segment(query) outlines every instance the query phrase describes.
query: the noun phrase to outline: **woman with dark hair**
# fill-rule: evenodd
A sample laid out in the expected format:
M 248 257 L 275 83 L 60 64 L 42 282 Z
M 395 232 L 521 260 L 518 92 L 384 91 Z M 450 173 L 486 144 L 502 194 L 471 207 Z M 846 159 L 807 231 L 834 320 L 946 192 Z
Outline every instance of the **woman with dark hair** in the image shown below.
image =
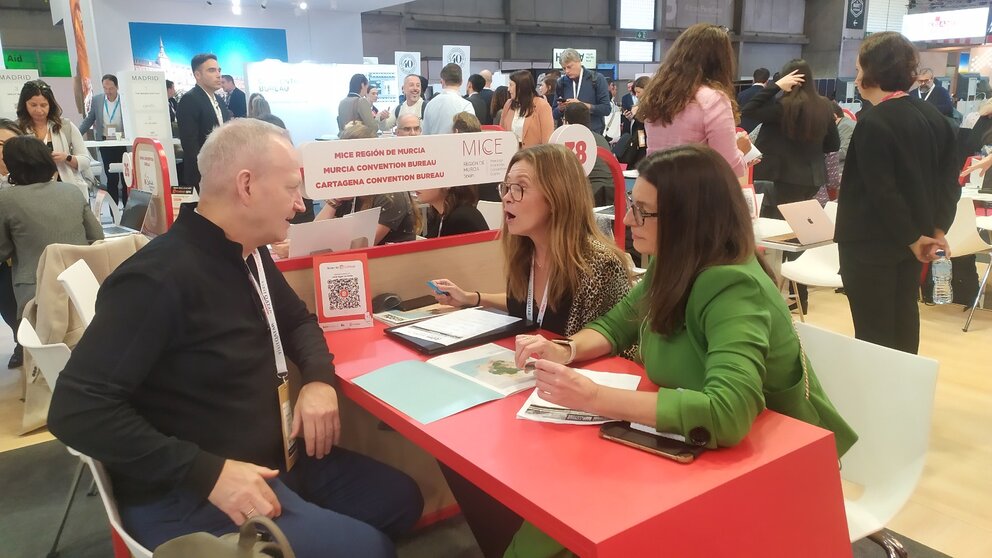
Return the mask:
M 568 346 L 550 342 L 540 335 L 517 336 L 517 365 L 522 365 L 531 355 L 541 359 L 536 362 L 537 388 L 547 402 L 653 427 L 659 431 L 682 435 L 688 443 L 713 448 L 734 446 L 745 438 L 758 414 L 767 408 L 833 431 L 838 455 L 843 455 L 858 438 L 829 401 L 804 354 L 790 314 L 767 267 L 755 250 L 751 219 L 734 173 L 720 154 L 706 146 L 688 145 L 648 155 L 638 166 L 639 172 L 623 222 L 631 228 L 636 250 L 655 257 L 644 279 L 613 309 L 572 336 Z M 569 367 L 569 363 L 618 353 L 637 343 L 648 378 L 659 387 L 657 391 L 627 391 L 599 386 Z M 560 556 L 563 549 L 531 524 L 524 524 L 505 555 L 510 556 Z
M 915 81 L 918 56 L 914 45 L 897 32 L 880 32 L 865 38 L 858 55 L 856 84 L 862 97 L 874 106 L 860 114 L 850 143 L 842 178 L 834 239 L 838 243 L 841 275 L 851 310 L 857 339 L 916 354 L 919 346 L 919 311 L 917 303 L 921 262 L 936 260 L 936 250 L 943 249 L 951 257 L 944 235 L 952 223 L 960 193 L 955 133 L 948 121 L 932 104 L 905 93 Z
M 56 164 L 48 147 L 34 137 L 20 136 L 4 140 L 2 158 L 9 173 L 11 187 L 0 190 L 0 262 L 13 258 L 12 279 L 14 294 L 17 306 L 15 323 L 19 322 L 27 302 L 35 296 L 37 267 L 41 254 L 48 245 L 54 243 L 84 245 L 103 239 L 103 230 L 89 206 L 88 202 L 74 185 L 52 180 L 56 172 Z M 23 355 L 22 349 L 17 345 L 14 356 Z
M 38 139 L 48 145 L 58 173 L 58 180 L 76 185 L 88 197 L 88 186 L 87 178 L 93 178 L 90 168 L 91 158 L 78 129 L 72 122 L 62 116 L 62 110 L 58 103 L 50 86 L 42 80 L 27 81 L 22 88 L 16 110 L 18 124 L 28 135 L 32 134 Z
M 636 118 L 645 123 L 647 153 L 691 143 L 702 143 L 710 146 L 722 155 L 739 178 L 747 175 L 741 148 L 750 149 L 750 143 L 742 138 L 739 145 L 736 135 L 736 100 L 733 91 L 735 56 L 726 27 L 711 24 L 701 23 L 690 26 L 678 37 L 667 54 L 664 61 L 648 84 L 639 100 Z
M 805 60 L 795 59 L 786 64 L 781 71 L 783 77 L 756 93 L 741 110 L 743 116 L 762 125 L 756 145 L 762 153 L 762 162 L 754 168 L 754 179 L 774 182 L 771 214 L 765 216 L 781 219 L 777 205 L 811 199 L 827 180 L 824 154 L 839 151 L 840 139 L 830 102 L 816 92 L 811 68 Z M 779 92 L 783 93 L 781 100 L 775 100 Z
M 494 92 L 491 103 L 490 110 L 493 115 L 493 123 L 500 123 L 501 119 L 503 108 L 509 99 L 509 90 L 507 86 L 498 86 Z
M 500 123 L 504 130 L 513 132 L 523 148 L 548 142 L 554 129 L 551 107 L 543 97 L 536 95 L 532 73 L 523 69 L 511 74 L 508 88 L 510 99 L 504 105 Z
M 473 186 L 460 186 L 458 187 L 421 190 L 414 192 L 418 202 L 428 204 L 426 224 L 423 236 L 427 238 L 434 238 L 459 234 L 484 231 L 489 229 L 485 219 L 476 207 L 478 200 L 477 188 Z

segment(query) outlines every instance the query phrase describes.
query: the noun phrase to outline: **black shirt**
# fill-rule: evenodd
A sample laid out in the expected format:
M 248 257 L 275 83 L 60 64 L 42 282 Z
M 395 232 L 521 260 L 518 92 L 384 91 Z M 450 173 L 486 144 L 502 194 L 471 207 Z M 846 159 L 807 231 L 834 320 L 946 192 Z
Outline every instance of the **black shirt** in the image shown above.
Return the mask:
M 103 462 L 111 473 L 116 497 L 123 505 L 152 501 L 179 486 L 208 497 L 227 457 L 276 469 L 282 466 L 283 454 L 273 345 L 260 300 L 250 280 L 241 245 L 226 239 L 224 231 L 184 204 L 173 227 L 119 266 L 99 288 L 95 317 L 74 351 L 54 391 L 49 416 L 50 430 L 67 445 Z M 286 355 L 300 369 L 304 384 L 313 381 L 334 382 L 332 358 L 316 321 L 263 249 L 260 254 Z M 113 339 L 113 350 L 108 350 L 107 339 Z
M 440 236 L 445 236 L 489 230 L 488 224 L 477 208 L 470 205 L 463 205 L 454 208 L 442 219 L 440 214 L 432 206 L 427 209 L 427 227 L 424 236 L 428 238 L 436 238 Z
M 557 310 L 553 311 L 549 304 L 546 309 L 543 321 L 540 325 L 541 329 L 546 330 L 561 336 L 567 336 L 566 329 L 573 301 L 571 296 L 566 293 L 565 297 L 558 306 Z M 525 301 L 512 298 L 508 294 L 507 299 L 507 313 L 512 316 L 526 319 L 527 306 Z M 533 301 L 533 320 L 537 321 L 540 310 L 540 300 Z

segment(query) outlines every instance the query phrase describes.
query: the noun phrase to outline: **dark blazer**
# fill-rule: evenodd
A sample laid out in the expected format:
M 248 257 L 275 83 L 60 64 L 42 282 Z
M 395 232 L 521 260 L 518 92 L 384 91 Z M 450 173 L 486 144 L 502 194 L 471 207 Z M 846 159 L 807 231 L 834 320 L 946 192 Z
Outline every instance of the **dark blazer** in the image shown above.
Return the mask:
M 739 108 L 745 106 L 757 93 L 763 89 L 763 85 L 757 84 L 750 87 L 744 90 L 738 95 L 737 99 Z M 747 131 L 750 134 L 759 123 L 755 120 L 751 118 L 746 118 L 742 115 L 740 127 Z
M 174 123 L 177 122 L 178 102 L 174 97 L 168 99 L 170 111 L 170 121 Z
M 623 134 L 630 133 L 630 119 L 623 115 L 624 111 L 629 111 L 633 106 L 633 96 L 630 92 L 621 97 L 621 135 Z
M 492 125 L 492 118 L 490 114 L 489 107 L 480 93 L 478 94 L 473 94 L 465 98 L 472 103 L 475 115 L 476 115 L 482 125 Z
M 910 245 L 922 235 L 933 236 L 935 227 L 947 232 L 952 222 L 961 190 L 957 182 L 958 166 L 953 129 L 945 117 L 932 105 L 911 94 L 905 97 L 888 100 L 863 113 L 854 130 L 843 172 L 834 238 L 836 242 L 869 242 L 904 256 Z
M 612 107 L 608 85 L 603 75 L 582 67 L 582 83 L 577 95 L 572 94 L 575 82 L 565 74 L 557 81 L 555 102 L 551 104 L 553 117 L 556 121 L 560 120 L 562 115 L 557 102 L 558 98 L 566 100 L 576 97 L 581 101 L 590 104 L 590 129 L 596 133 L 603 134 L 605 129 L 605 117 L 611 113 Z
M 783 106 L 774 98 L 781 89 L 773 83 L 758 91 L 741 110 L 742 116 L 746 116 L 763 125 L 755 144 L 762 153 L 762 162 L 754 167 L 754 179 L 820 188 L 827 181 L 824 153 L 839 151 L 840 139 L 830 106 L 825 100 L 822 104 L 824 113 L 829 122 L 826 135 L 821 139 L 810 142 L 799 142 L 787 137 L 782 128 Z
M 183 164 L 184 168 L 183 185 L 196 187 L 199 192 L 200 173 L 197 162 L 197 158 L 201 148 L 207 137 L 214 128 L 218 126 L 214 110 L 207 93 L 199 86 L 193 86 L 180 100 L 177 114 L 181 144 L 183 148 Z M 224 123 L 233 118 L 226 104 L 214 94 L 222 112 Z
M 490 113 L 490 123 L 493 119 L 493 115 L 491 110 L 492 99 L 495 92 L 491 89 L 485 88 L 479 92 L 486 105 L 487 109 Z
M 228 96 L 228 107 L 234 117 L 247 117 L 247 102 L 245 93 L 241 90 L 235 87 Z
M 934 82 L 933 91 L 928 94 L 923 94 L 918 88 L 909 94 L 915 96 L 928 102 L 938 109 L 939 112 L 945 116 L 953 116 L 954 104 L 947 90 L 938 83 Z

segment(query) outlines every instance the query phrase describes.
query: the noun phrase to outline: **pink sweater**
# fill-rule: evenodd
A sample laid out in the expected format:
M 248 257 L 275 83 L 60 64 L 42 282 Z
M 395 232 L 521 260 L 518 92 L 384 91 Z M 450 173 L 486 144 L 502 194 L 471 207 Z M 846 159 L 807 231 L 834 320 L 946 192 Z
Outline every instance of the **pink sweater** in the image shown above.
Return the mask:
M 730 101 L 723 93 L 706 86 L 701 86 L 697 91 L 694 99 L 666 126 L 654 121 L 645 123 L 647 139 L 647 153 L 692 143 L 703 143 L 720 153 L 728 162 L 737 176 L 745 176 L 746 172 L 743 157 L 736 145 L 736 126 Z

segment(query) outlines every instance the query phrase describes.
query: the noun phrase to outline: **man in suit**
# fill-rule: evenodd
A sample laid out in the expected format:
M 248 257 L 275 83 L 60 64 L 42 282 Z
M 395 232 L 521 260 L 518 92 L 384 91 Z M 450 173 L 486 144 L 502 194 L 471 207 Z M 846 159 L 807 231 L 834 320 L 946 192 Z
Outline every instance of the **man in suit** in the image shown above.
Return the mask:
M 947 90 L 935 81 L 933 71 L 929 68 L 924 68 L 919 71 L 917 78 L 918 87 L 915 92 L 917 96 L 933 105 L 945 116 L 952 117 L 954 107 L 953 102 Z
M 487 109 L 490 109 L 490 123 L 492 119 L 491 105 L 494 92 L 491 87 L 493 75 L 491 71 L 487 69 L 483 69 L 479 74 L 485 81 L 484 87 L 479 93 L 486 104 Z
M 482 97 L 481 92 L 484 88 L 485 84 L 484 78 L 478 74 L 473 74 L 468 79 L 466 88 L 467 92 L 465 98 L 471 102 L 475 113 L 481 125 L 492 125 L 492 120 L 490 113 L 489 106 Z
M 184 168 L 183 185 L 192 186 L 199 192 L 200 174 L 197 159 L 201 148 L 212 130 L 232 118 L 231 112 L 223 101 L 216 95 L 216 91 L 221 88 L 221 69 L 214 54 L 205 53 L 194 56 L 191 65 L 197 85 L 183 95 L 178 107 L 177 116 L 179 124 L 180 138 L 184 154 Z
M 247 117 L 247 102 L 245 93 L 235 86 L 234 78 L 230 75 L 222 75 L 221 82 L 221 86 L 227 96 L 227 105 L 231 112 L 233 117 Z
M 98 141 L 115 140 L 115 132 L 123 133 L 123 118 L 121 112 L 121 101 L 118 92 L 118 79 L 113 74 L 107 74 L 102 77 L 103 94 L 94 95 L 90 110 L 79 126 L 80 133 L 84 134 L 92 129 L 94 139 Z M 112 173 L 109 168 L 112 163 L 120 163 L 127 148 L 123 147 L 101 147 L 99 151 L 107 180 L 107 189 L 115 203 L 122 202 L 126 205 L 127 197 L 127 187 L 123 188 L 123 193 L 119 193 L 120 181 L 120 174 Z
M 770 77 L 770 71 L 765 68 L 758 68 L 753 73 L 753 85 L 740 93 L 737 99 L 739 107 L 743 107 L 754 95 L 765 87 L 767 82 Z M 742 117 L 740 126 L 750 134 L 757 127 L 758 122 L 752 119 Z
M 635 103 L 636 98 L 633 93 L 633 81 L 627 83 L 628 93 L 622 96 L 621 101 L 621 110 L 622 114 L 621 121 L 621 135 L 626 134 L 630 132 L 630 126 L 631 122 L 627 115 L 631 110 Z
M 166 80 L 166 84 L 168 100 L 170 112 L 170 120 L 174 125 L 177 121 L 178 103 L 176 98 L 177 94 L 175 87 L 174 82 L 170 80 Z

